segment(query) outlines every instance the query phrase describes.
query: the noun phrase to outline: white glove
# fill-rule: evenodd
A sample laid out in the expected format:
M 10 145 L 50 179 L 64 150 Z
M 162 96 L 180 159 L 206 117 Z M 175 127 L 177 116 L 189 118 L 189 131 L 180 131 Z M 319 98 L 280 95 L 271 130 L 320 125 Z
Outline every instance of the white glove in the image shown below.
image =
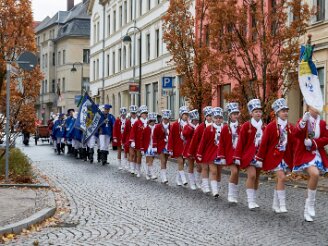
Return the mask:
M 169 151 L 169 155 L 172 156 L 173 156 L 173 152 L 171 151 Z
M 117 143 L 117 139 L 115 137 L 113 140 L 114 143 Z
M 263 166 L 263 162 L 258 160 L 252 165 L 255 166 L 257 168 L 262 168 Z
M 220 165 L 226 165 L 226 159 L 221 159 L 220 161 Z
M 141 151 L 141 155 L 144 155 L 146 153 L 143 151 Z
M 234 164 L 239 166 L 240 164 L 240 160 L 239 159 L 235 159 Z
M 152 148 L 152 151 L 155 153 L 157 153 L 157 148 Z
M 311 147 L 312 145 L 312 140 L 308 138 L 309 139 L 305 139 L 304 141 L 304 145 L 307 147 Z
M 130 146 L 133 148 L 135 148 L 135 142 L 134 141 L 130 143 L 132 144 Z
M 302 120 L 303 122 L 307 122 L 310 118 L 310 114 L 311 113 L 308 112 L 304 113 Z

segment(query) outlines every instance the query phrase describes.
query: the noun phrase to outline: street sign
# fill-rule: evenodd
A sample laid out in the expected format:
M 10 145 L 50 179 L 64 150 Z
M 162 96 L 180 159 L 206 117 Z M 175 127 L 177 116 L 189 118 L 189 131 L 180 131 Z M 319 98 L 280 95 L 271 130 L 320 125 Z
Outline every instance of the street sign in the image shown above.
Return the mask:
M 173 81 L 174 77 L 173 77 L 166 76 L 162 77 L 162 89 L 173 89 Z
M 32 71 L 35 67 L 37 64 L 37 58 L 33 53 L 29 52 L 23 52 L 18 58 L 16 62 L 18 63 L 19 67 L 23 69 L 24 70 L 28 71 Z
M 138 94 L 139 92 L 139 85 L 137 84 L 130 84 L 129 87 L 129 93 L 132 94 Z

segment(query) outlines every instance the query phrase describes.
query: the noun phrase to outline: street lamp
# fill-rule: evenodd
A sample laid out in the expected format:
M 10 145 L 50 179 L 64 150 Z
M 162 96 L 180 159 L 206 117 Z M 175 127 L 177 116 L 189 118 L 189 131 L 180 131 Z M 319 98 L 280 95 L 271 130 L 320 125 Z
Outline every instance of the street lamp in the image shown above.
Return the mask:
M 75 66 L 78 65 L 82 66 L 81 67 L 81 96 L 83 96 L 83 63 L 79 62 L 75 62 L 74 64 L 73 62 L 73 67 L 71 68 L 71 72 L 76 72 L 77 70 Z
M 125 36 L 122 39 L 122 40 L 125 45 L 129 45 L 132 41 L 132 40 L 128 33 L 132 29 L 137 29 L 140 33 L 140 40 L 139 57 L 139 84 L 138 99 L 139 107 L 141 104 L 141 87 L 142 69 L 142 55 L 141 51 L 142 43 L 142 38 L 141 29 L 135 26 L 133 26 L 128 29 Z M 133 74 L 133 80 L 135 81 L 135 65 L 136 59 L 135 61 L 136 48 L 135 37 L 134 39 L 134 55 Z

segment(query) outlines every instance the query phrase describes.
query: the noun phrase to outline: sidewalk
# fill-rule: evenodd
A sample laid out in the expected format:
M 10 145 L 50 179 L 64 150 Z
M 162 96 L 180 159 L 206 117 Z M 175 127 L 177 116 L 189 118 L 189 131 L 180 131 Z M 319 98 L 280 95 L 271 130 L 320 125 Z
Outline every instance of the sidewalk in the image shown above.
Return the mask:
M 0 235 L 11 233 L 19 233 L 22 229 L 27 228 L 33 224 L 40 222 L 46 218 L 52 216 L 56 210 L 56 206 L 53 194 L 51 190 L 39 189 L 17 188 L 0 188 Z

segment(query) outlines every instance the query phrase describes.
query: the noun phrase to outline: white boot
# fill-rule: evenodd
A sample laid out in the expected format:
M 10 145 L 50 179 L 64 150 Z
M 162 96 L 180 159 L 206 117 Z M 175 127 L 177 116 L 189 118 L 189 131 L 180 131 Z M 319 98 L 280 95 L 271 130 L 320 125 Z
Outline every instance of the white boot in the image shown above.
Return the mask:
M 280 213 L 280 209 L 279 204 L 278 194 L 276 189 L 274 189 L 273 203 L 272 208 L 275 213 Z
M 119 165 L 118 169 L 121 170 L 123 170 L 122 161 L 121 159 L 118 159 L 118 163 Z
M 202 180 L 201 177 L 201 173 L 196 171 L 195 180 L 196 186 L 199 190 L 200 189 L 202 188 L 201 181 Z
M 127 171 L 129 171 L 130 166 L 130 162 L 126 159 L 124 161 L 124 169 Z
M 189 182 L 191 190 L 196 190 L 196 186 L 194 173 L 189 173 Z
M 130 172 L 131 174 L 135 174 L 136 164 L 134 162 L 130 162 Z
M 185 174 L 186 173 L 182 170 L 183 171 L 179 171 L 179 176 L 180 174 L 181 180 L 183 185 L 187 185 L 188 184 Z
M 218 182 L 216 180 L 212 180 L 210 181 L 211 185 L 211 188 L 213 197 L 217 197 L 219 196 L 218 189 Z
M 260 206 L 257 204 L 256 199 L 257 201 L 257 190 L 254 190 L 254 200 L 255 208 L 259 208 Z
M 229 183 L 228 186 L 228 202 L 231 203 L 235 203 L 239 202 L 237 201 L 236 192 L 236 186 L 238 186 L 233 183 Z
M 312 190 L 308 189 L 308 199 L 307 197 L 306 201 L 308 204 L 308 213 L 309 213 L 311 217 L 315 217 L 315 202 L 316 190 Z
M 136 169 L 135 173 L 137 178 L 140 178 L 141 176 L 141 165 L 140 164 L 136 164 Z
M 145 165 L 146 179 L 146 180 L 150 180 L 151 179 L 150 174 L 149 166 L 147 165 Z
M 306 200 L 304 211 L 304 217 L 305 221 L 309 222 L 313 222 L 313 219 L 310 215 L 308 211 L 308 204 Z
M 280 212 L 282 213 L 286 213 L 288 212 L 286 206 L 286 194 L 285 190 L 277 190 L 277 194 L 279 203 Z
M 254 200 L 255 194 L 255 190 L 253 189 L 246 189 L 247 196 L 248 206 L 248 207 L 250 210 L 254 210 L 256 207 L 255 201 Z
M 182 186 L 182 182 L 181 177 L 179 172 L 177 172 L 176 178 L 176 182 L 178 186 Z
M 153 180 L 157 179 L 157 175 L 154 173 L 154 170 L 153 166 L 148 166 L 148 174 L 152 180 Z
M 208 193 L 210 192 L 209 186 L 209 182 L 208 178 L 203 178 L 202 181 L 202 191 L 207 194 Z
M 161 169 L 161 179 L 162 183 L 167 184 L 168 182 L 166 174 L 166 169 Z
M 233 193 L 234 198 L 234 202 L 237 203 L 238 203 L 239 191 L 239 185 L 238 184 L 236 185 L 235 183 L 234 188 L 234 195 Z

